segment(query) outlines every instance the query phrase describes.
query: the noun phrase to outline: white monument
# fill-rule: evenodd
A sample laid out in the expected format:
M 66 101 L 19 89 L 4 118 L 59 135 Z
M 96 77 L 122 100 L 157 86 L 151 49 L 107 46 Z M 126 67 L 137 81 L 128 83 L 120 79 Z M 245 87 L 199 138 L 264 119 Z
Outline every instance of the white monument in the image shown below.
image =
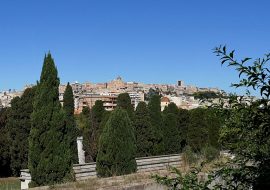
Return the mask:
M 78 156 L 79 164 L 85 164 L 85 151 L 83 149 L 83 137 L 77 137 L 77 144 Z

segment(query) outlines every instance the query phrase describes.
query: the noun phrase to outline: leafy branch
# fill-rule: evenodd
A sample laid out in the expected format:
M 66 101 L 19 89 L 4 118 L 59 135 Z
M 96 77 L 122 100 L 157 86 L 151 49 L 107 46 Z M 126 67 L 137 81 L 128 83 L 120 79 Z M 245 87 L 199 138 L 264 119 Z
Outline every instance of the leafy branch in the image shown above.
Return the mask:
M 220 58 L 222 66 L 224 64 L 235 67 L 236 69 L 239 73 L 239 77 L 240 79 L 243 75 L 244 77 L 237 84 L 233 84 L 231 85 L 237 88 L 240 87 L 251 87 L 255 90 L 260 90 L 260 93 L 263 98 L 269 99 L 270 93 L 270 71 L 267 67 L 267 63 L 269 62 L 270 58 L 270 54 L 266 54 L 263 58 L 259 58 L 254 61 L 250 64 L 249 65 L 251 58 L 245 58 L 240 61 L 238 61 L 235 57 L 235 50 L 228 52 L 226 46 L 221 46 L 214 48 L 214 53 Z

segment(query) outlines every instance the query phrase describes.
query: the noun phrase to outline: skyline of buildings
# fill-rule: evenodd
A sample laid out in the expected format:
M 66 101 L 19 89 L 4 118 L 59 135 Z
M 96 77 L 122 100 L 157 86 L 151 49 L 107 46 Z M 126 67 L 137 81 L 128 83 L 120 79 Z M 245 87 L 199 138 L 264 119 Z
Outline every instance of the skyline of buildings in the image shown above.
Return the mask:
M 125 82 L 119 75 L 117 78 L 112 80 L 108 82 L 98 83 L 94 83 L 88 82 L 80 83 L 76 81 L 70 84 L 72 87 L 74 96 L 75 112 L 77 115 L 81 112 L 83 108 L 87 106 L 91 109 L 97 100 L 102 100 L 105 109 L 109 111 L 113 110 L 116 106 L 116 102 L 117 96 L 121 93 L 129 93 L 131 100 L 131 102 L 135 109 L 139 102 L 143 101 L 148 102 L 148 94 L 153 92 L 157 93 L 161 95 L 161 109 L 163 110 L 170 102 L 174 102 L 179 108 L 187 109 L 191 109 L 196 108 L 200 106 L 200 102 L 193 97 L 192 95 L 197 92 L 206 92 L 208 91 L 218 93 L 223 93 L 225 92 L 217 88 L 212 88 L 198 87 L 191 85 L 185 85 L 184 81 L 180 80 L 175 83 L 177 84 L 148 84 L 136 82 Z M 3 91 L 0 92 L 0 106 L 5 107 L 10 107 L 10 102 L 14 97 L 22 95 L 23 90 L 34 85 L 26 85 L 24 89 L 20 91 L 13 90 Z M 63 100 L 63 95 L 67 84 L 59 84 L 59 99 L 61 103 Z

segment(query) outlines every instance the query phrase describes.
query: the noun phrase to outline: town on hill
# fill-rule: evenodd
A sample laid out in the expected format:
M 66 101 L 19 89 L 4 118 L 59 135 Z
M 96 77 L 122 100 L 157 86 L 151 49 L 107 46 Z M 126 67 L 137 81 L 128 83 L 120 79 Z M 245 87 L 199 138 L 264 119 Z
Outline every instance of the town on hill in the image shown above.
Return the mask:
M 132 104 L 135 110 L 139 102 L 148 102 L 150 94 L 158 94 L 162 97 L 161 100 L 161 108 L 162 110 L 171 102 L 175 103 L 179 108 L 186 109 L 192 109 L 197 108 L 201 106 L 205 106 L 205 102 L 201 101 L 200 102 L 201 98 L 197 94 L 203 94 L 207 97 L 208 95 L 212 99 L 218 99 L 220 94 L 221 95 L 225 96 L 226 93 L 218 88 L 205 88 L 199 87 L 192 85 L 185 85 L 184 81 L 181 80 L 177 81 L 177 84 L 148 84 L 136 82 L 125 82 L 119 75 L 117 78 L 108 82 L 98 83 L 94 83 L 88 82 L 80 83 L 76 81 L 70 84 L 73 90 L 75 104 L 74 102 L 75 115 L 81 113 L 84 107 L 92 108 L 97 100 L 103 101 L 103 105 L 105 110 L 109 111 L 113 110 L 116 106 L 116 100 L 119 94 L 124 93 L 128 93 L 131 99 Z M 0 92 L 0 108 L 9 107 L 12 99 L 23 94 L 24 90 L 35 85 L 26 85 L 23 90 L 19 91 L 13 90 L 6 90 Z M 66 84 L 61 84 L 59 87 L 59 98 L 60 102 L 63 102 L 63 98 L 64 92 L 66 88 Z

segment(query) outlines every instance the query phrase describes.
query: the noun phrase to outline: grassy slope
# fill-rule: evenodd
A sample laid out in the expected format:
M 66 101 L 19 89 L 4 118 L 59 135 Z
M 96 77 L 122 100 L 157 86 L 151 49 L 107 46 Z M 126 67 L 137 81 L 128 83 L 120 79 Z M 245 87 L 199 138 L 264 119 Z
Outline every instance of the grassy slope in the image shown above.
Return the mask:
M 20 189 L 20 180 L 17 178 L 9 177 L 11 178 L 0 178 L 0 190 L 15 190 Z

